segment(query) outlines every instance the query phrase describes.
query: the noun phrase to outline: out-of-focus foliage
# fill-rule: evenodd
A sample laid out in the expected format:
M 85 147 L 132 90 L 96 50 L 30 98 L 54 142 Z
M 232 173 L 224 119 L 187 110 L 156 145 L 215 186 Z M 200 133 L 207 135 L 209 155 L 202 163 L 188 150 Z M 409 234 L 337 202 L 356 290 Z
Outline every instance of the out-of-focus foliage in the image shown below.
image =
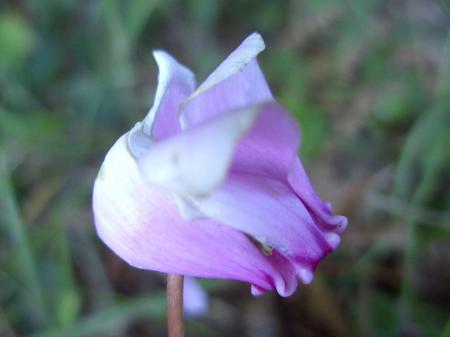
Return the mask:
M 313 283 L 287 300 L 271 294 L 252 299 L 246 286 L 233 282 L 203 281 L 211 297 L 211 311 L 202 319 L 188 321 L 189 336 L 450 336 L 450 328 L 450 84 L 449 4 L 442 0 L 368 1 L 294 0 L 272 1 L 246 0 L 168 0 L 117 0 L 89 1 L 15 0 L 0 3 L 0 336 L 165 336 L 164 278 L 160 274 L 130 269 L 99 243 L 94 232 L 90 204 L 90 194 L 96 172 L 112 142 L 144 116 L 153 99 L 157 75 L 150 50 L 163 47 L 196 72 L 200 82 L 232 48 L 254 30 L 264 35 L 268 48 L 259 59 L 276 96 L 298 119 L 303 130 L 301 154 L 321 194 L 332 202 L 339 213 L 349 215 L 350 226 L 337 253 L 327 258 Z

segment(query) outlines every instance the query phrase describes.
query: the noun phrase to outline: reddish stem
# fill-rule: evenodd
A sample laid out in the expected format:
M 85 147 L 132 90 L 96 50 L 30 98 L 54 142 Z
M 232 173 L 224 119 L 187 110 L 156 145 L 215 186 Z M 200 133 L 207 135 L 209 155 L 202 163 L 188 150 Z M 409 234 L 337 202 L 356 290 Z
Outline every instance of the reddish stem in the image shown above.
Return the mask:
M 185 337 L 184 329 L 183 308 L 183 283 L 184 277 L 181 275 L 175 275 L 169 274 L 167 278 L 167 306 L 168 328 L 168 337 Z

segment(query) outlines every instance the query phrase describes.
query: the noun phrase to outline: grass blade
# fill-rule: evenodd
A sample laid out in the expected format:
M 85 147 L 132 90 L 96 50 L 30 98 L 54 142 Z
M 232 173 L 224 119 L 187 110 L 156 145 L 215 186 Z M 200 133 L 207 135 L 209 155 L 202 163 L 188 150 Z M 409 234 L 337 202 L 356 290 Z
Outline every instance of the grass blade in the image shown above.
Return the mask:
M 9 237 L 15 248 L 17 261 L 23 274 L 24 281 L 31 300 L 29 302 L 35 313 L 36 322 L 41 326 L 48 326 L 50 322 L 50 314 L 43 289 L 38 274 L 38 270 L 25 225 L 22 220 L 15 196 L 10 175 L 7 168 L 5 156 L 0 153 L 0 223 L 2 223 Z

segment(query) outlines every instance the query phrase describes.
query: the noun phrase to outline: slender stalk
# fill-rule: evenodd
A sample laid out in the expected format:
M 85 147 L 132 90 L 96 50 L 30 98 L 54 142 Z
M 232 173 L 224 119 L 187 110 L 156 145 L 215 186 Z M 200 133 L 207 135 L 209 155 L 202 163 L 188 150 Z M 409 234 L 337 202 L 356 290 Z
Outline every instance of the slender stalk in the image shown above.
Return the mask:
M 167 306 L 168 328 L 168 337 L 185 337 L 184 329 L 183 308 L 183 285 L 184 277 L 181 275 L 173 275 L 169 274 L 167 280 Z

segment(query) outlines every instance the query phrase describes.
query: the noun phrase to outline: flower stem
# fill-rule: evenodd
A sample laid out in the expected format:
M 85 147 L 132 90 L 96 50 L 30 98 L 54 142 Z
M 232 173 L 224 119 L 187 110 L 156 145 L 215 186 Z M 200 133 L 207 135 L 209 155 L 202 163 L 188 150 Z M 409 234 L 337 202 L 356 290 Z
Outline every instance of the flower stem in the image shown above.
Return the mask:
M 167 306 L 168 328 L 168 337 L 185 337 L 184 329 L 183 308 L 183 283 L 184 277 L 181 275 L 175 275 L 169 274 L 167 280 Z

